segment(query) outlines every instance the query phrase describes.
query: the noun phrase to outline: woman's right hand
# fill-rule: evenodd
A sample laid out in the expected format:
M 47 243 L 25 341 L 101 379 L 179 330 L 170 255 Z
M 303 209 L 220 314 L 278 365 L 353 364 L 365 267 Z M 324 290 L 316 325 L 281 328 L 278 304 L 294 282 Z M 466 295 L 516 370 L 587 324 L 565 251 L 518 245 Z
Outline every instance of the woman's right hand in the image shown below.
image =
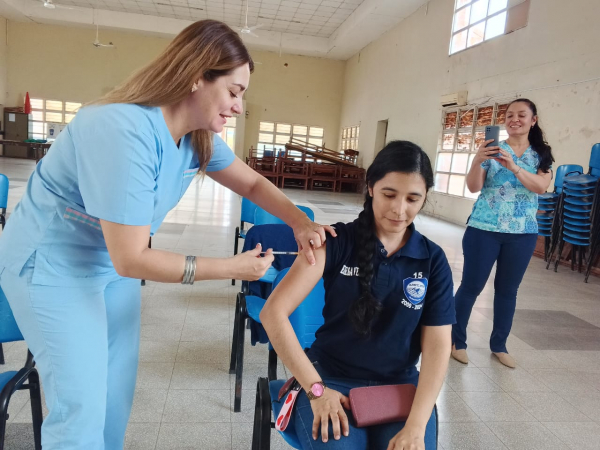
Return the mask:
M 327 442 L 329 437 L 328 432 L 329 421 L 331 420 L 334 437 L 336 440 L 340 439 L 341 435 L 348 436 L 349 432 L 349 423 L 344 408 L 350 410 L 350 403 L 348 397 L 333 389 L 326 388 L 321 397 L 310 401 L 311 406 L 314 416 L 312 431 L 312 436 L 314 440 L 318 439 L 319 431 L 319 427 L 321 427 L 322 442 Z
M 237 255 L 232 258 L 233 268 L 232 266 L 233 274 L 227 277 L 241 280 L 254 281 L 259 279 L 264 276 L 267 271 L 274 261 L 274 256 L 272 253 L 272 249 L 268 249 L 265 253 L 263 257 L 261 257 L 262 248 L 261 244 L 257 244 L 256 248 L 254 249 Z
M 493 139 L 491 140 L 487 140 L 483 142 L 479 147 L 473 161 L 473 165 L 478 164 L 478 165 L 489 159 L 493 158 L 499 153 L 500 147 L 496 146 L 486 147 L 486 145 L 494 141 Z

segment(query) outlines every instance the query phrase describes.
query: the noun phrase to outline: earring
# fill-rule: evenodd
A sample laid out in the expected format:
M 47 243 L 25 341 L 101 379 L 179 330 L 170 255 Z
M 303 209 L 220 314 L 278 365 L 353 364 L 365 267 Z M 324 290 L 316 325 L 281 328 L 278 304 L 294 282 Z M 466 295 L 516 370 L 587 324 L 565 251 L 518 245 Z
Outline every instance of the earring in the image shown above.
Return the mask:
M 196 83 L 195 82 L 192 86 L 191 92 L 193 93 L 197 91 L 198 87 Z

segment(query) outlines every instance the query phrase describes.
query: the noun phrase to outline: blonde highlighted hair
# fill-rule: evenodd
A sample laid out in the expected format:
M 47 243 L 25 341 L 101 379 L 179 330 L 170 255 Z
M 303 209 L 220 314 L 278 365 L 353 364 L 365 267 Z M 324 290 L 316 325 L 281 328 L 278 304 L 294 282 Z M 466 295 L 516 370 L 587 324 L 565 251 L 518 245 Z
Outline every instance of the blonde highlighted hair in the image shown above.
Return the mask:
M 229 73 L 237 67 L 248 64 L 252 73 L 254 64 L 248 51 L 238 34 L 225 24 L 214 20 L 204 20 L 193 23 L 180 32 L 161 54 L 146 66 L 134 73 L 122 84 L 94 103 L 101 104 L 121 103 L 148 106 L 163 106 L 175 104 L 183 100 L 191 93 L 192 85 L 201 77 L 209 82 Z M 200 163 L 200 171 L 204 171 L 212 156 L 213 149 L 212 142 L 213 133 L 209 130 L 194 130 L 192 134 L 192 142 Z

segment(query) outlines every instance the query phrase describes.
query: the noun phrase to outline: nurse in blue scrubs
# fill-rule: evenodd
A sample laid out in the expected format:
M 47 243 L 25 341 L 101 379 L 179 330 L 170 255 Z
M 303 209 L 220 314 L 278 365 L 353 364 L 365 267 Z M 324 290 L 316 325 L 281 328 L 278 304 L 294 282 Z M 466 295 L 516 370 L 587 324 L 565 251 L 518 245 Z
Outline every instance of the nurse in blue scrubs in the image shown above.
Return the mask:
M 259 257 L 260 248 L 229 258 L 205 258 L 147 248 L 148 239 L 183 195 L 195 175 L 201 172 L 288 222 L 302 247 L 308 263 L 314 263 L 314 252 L 325 240 L 326 228 L 312 222 L 275 187 L 241 162 L 218 136 L 228 117 L 242 113 L 242 96 L 247 88 L 254 63 L 238 35 L 223 23 L 206 20 L 189 25 L 168 46 L 160 56 L 98 102 L 81 110 L 58 138 L 29 180 L 26 192 L 11 216 L 0 239 L 0 283 L 41 373 L 49 414 L 43 424 L 42 443 L 44 450 L 121 450 L 133 399 L 138 361 L 140 325 L 140 279 L 187 284 L 206 279 L 259 279 L 270 265 L 274 256 Z
M 433 173 L 427 153 L 408 141 L 392 141 L 378 154 L 366 173 L 367 191 L 363 210 L 354 222 L 336 224 L 337 237 L 328 239 L 325 246 L 317 250 L 317 264 L 313 266 L 299 257 L 286 276 L 272 293 L 261 313 L 261 321 L 275 350 L 303 388 L 297 397 L 293 415 L 296 432 L 303 449 L 350 450 L 436 450 L 435 417 L 432 412 L 446 373 L 450 354 L 451 326 L 455 321 L 452 273 L 443 250 L 417 231 L 413 222 L 425 202 L 428 190 L 433 186 Z M 408 383 L 418 385 L 410 413 L 406 422 L 394 422 L 357 429 L 348 418 L 350 406 L 348 396 L 350 389 L 358 387 Z M 322 276 L 325 289 L 324 324 L 317 330 L 314 342 L 307 354 L 302 350 L 288 317 L 310 292 Z M 421 356 L 420 372 L 415 368 Z

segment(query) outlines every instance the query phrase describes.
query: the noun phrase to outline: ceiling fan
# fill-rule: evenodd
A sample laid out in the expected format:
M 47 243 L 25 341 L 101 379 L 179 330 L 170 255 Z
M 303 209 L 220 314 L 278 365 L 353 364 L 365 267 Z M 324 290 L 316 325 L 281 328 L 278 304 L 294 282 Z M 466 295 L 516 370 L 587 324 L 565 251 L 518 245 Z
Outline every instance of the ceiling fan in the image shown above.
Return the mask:
M 262 27 L 262 24 L 258 24 L 254 26 L 250 27 L 248 25 L 248 4 L 249 0 L 246 0 L 245 24 L 245 26 L 238 30 L 243 34 L 257 37 L 259 36 L 252 31 L 256 29 Z
M 111 42 L 107 43 L 109 44 L 104 44 L 99 41 L 99 27 L 100 26 L 96 25 L 96 38 L 94 42 L 92 44 L 94 47 L 99 48 L 103 47 L 106 48 L 116 48 L 114 44 Z
M 54 9 L 58 8 L 63 9 L 74 9 L 74 8 L 58 4 L 54 3 L 53 0 L 42 0 L 43 5 L 42 6 L 48 9 Z

